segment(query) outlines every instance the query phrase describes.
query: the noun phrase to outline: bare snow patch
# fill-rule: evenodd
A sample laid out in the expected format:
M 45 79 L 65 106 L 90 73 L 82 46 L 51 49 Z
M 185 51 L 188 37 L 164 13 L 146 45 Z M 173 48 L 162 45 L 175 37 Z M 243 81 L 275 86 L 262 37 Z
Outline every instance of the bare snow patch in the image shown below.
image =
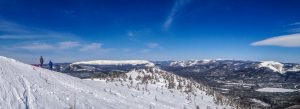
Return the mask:
M 278 88 L 264 87 L 266 88 L 261 88 L 256 90 L 256 91 L 263 92 L 294 92 L 298 90 L 292 89 Z

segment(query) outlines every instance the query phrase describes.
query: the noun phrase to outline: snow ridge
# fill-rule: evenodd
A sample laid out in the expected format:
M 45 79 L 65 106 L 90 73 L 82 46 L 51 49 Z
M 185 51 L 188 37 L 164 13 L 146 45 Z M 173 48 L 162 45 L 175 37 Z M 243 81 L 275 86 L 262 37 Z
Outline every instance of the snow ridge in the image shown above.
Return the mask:
M 197 65 L 201 65 L 211 63 L 217 61 L 215 60 L 203 59 L 205 60 L 195 60 L 181 61 L 175 61 L 170 63 L 170 66 L 174 66 L 187 67 Z
M 264 67 L 268 68 L 274 71 L 274 72 L 278 72 L 282 74 L 285 73 L 283 66 L 285 66 L 283 64 L 278 62 L 272 61 L 262 61 L 258 66 L 260 67 L 258 68 Z
M 154 63 L 150 62 L 146 60 L 96 60 L 92 61 L 84 61 L 72 63 L 73 64 L 82 64 L 97 65 L 130 65 L 128 64 L 135 65 L 143 65 L 154 66 Z

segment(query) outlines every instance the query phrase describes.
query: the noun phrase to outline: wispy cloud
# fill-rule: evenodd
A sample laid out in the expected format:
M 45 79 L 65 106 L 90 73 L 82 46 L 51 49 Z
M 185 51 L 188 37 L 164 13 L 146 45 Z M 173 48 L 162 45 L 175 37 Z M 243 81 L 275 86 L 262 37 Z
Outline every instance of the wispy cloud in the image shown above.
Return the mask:
M 289 24 L 290 26 L 299 25 L 300 25 L 300 22 L 297 22 Z
M 48 32 L 39 33 L 25 34 L 8 34 L 0 35 L 0 40 L 30 40 L 34 41 L 43 40 L 64 40 L 77 39 L 77 36 L 69 33 L 65 33 L 55 32 L 48 31 Z
M 51 51 L 55 50 L 60 52 L 62 52 L 58 50 L 68 50 L 72 49 L 72 50 L 84 52 L 89 51 L 99 51 L 100 49 L 103 50 L 107 50 L 103 48 L 102 47 L 103 44 L 99 43 L 90 43 L 84 44 L 79 42 L 73 41 L 64 41 L 66 42 L 50 43 L 38 42 L 23 44 L 19 44 L 15 45 L 12 47 L 7 47 L 5 48 L 10 48 L 15 50 L 24 49 L 22 50 L 39 51 L 44 51 L 51 50 Z
M 150 48 L 155 48 L 159 47 L 159 44 L 155 43 L 149 43 L 146 45 Z
M 295 33 L 299 33 L 300 31 L 300 27 L 296 28 L 295 28 L 288 30 L 288 32 Z
M 255 42 L 250 45 L 255 46 L 273 46 L 288 47 L 300 47 L 300 33 L 295 34 L 287 35 L 278 36 L 270 38 L 260 41 Z
M 79 50 L 82 51 L 88 51 L 100 49 L 102 46 L 102 44 L 100 43 L 90 43 L 92 44 L 85 45 Z
M 32 30 L 31 29 L 16 23 L 1 19 L 0 20 L 0 32 L 11 33 L 30 33 Z
M 25 44 L 21 44 L 13 45 L 14 46 L 10 48 L 17 50 L 20 49 L 21 49 L 33 51 L 37 51 L 54 50 L 64 50 L 69 49 L 80 46 L 81 44 L 79 42 L 71 41 L 66 41 L 64 42 L 53 43 L 37 42 L 29 43 Z
M 300 22 L 295 22 L 288 25 L 288 26 L 292 28 L 287 31 L 287 32 L 294 33 L 299 33 L 300 31 Z
M 77 35 L 64 31 L 56 31 L 43 28 L 37 28 L 26 25 L 24 25 L 14 22 L 5 20 L 0 18 L 0 52 L 3 55 L 16 57 L 22 60 L 26 60 L 28 62 L 34 62 L 36 61 L 31 59 L 37 55 L 37 54 L 42 55 L 49 58 L 55 59 L 60 62 L 67 61 L 72 61 L 82 59 L 93 59 L 99 56 L 105 57 L 109 57 L 109 55 L 103 55 L 108 53 L 117 52 L 114 48 L 104 48 L 102 43 L 94 42 L 87 43 Z M 117 54 L 119 53 L 114 53 Z
M 50 50 L 56 48 L 52 45 L 44 43 L 40 43 L 36 42 L 36 43 L 29 44 L 27 45 L 23 45 L 19 47 L 16 48 L 19 48 L 27 50 L 35 51 L 46 50 Z
M 184 8 L 187 4 L 191 2 L 191 0 L 175 0 L 175 2 L 170 12 L 165 21 L 163 25 L 163 29 L 166 30 L 170 29 L 169 28 L 172 24 L 174 20 L 175 16 L 178 16 L 179 11 L 183 9 L 181 8 Z
M 126 36 L 133 37 L 135 36 L 134 32 L 130 31 L 126 34 L 128 35 Z
M 144 42 L 143 38 L 151 36 L 153 35 L 151 35 L 153 31 L 151 30 L 153 29 L 145 28 L 141 27 L 141 28 L 132 29 L 128 30 L 124 33 L 127 39 L 136 44 L 144 44 Z
M 75 39 L 77 36 L 73 34 L 69 33 L 58 32 L 46 29 L 38 28 L 31 27 L 23 25 L 13 22 L 2 19 L 0 19 L 0 31 L 1 35 L 0 36 L 0 40 L 34 40 L 51 39 Z
M 147 47 L 140 50 L 141 53 L 150 53 L 151 51 L 162 50 L 162 47 L 157 43 L 152 42 L 150 43 L 146 43 L 146 45 Z
M 58 46 L 59 49 L 67 49 L 77 47 L 81 45 L 79 42 L 71 41 L 67 41 L 65 42 L 60 42 Z
M 143 49 L 139 51 L 142 53 L 148 53 L 152 50 L 148 49 Z
M 37 37 L 33 35 L 0 35 L 0 40 L 30 40 L 37 39 Z

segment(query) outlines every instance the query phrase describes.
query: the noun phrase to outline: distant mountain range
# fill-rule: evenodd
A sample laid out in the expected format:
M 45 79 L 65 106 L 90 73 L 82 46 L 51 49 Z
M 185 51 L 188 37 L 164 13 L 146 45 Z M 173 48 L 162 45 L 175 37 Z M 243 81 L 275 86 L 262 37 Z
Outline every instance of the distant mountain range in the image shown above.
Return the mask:
M 300 85 L 300 65 L 296 63 L 283 63 L 272 61 L 266 61 L 260 62 L 252 61 L 230 60 L 199 60 L 177 61 L 158 61 L 152 62 L 143 60 L 139 60 L 129 61 L 131 60 L 121 61 L 98 60 L 94 61 L 78 62 L 74 63 L 57 65 L 57 70 L 79 78 L 100 78 L 105 77 L 113 73 L 120 74 L 128 72 L 132 70 L 146 68 L 150 66 L 154 66 L 169 72 L 186 78 L 195 80 L 199 83 L 210 86 L 213 90 L 217 91 L 230 98 L 239 102 L 246 107 L 250 106 L 254 106 L 262 108 L 283 108 L 300 103 L 300 91 L 299 93 Z M 274 88 L 279 92 L 269 92 L 264 90 Z
M 113 72 L 108 75 L 102 77 L 82 79 L 77 78 L 61 73 L 34 66 L 28 65 L 15 60 L 0 56 L 0 108 L 7 109 L 88 109 L 141 109 L 151 108 L 160 109 L 205 109 L 203 108 L 212 109 L 234 109 L 237 103 L 231 101 L 217 92 L 212 90 L 206 86 L 178 76 L 153 66 L 150 66 L 142 68 L 135 68 L 129 71 L 117 74 L 118 70 L 113 70 Z M 81 65 L 73 64 L 62 64 L 70 74 L 74 69 L 74 73 L 78 73 L 78 71 L 103 71 L 99 69 L 119 69 L 120 64 L 110 64 L 106 67 L 103 67 L 79 63 Z M 132 64 L 130 61 L 130 65 L 124 65 L 132 67 L 139 64 Z

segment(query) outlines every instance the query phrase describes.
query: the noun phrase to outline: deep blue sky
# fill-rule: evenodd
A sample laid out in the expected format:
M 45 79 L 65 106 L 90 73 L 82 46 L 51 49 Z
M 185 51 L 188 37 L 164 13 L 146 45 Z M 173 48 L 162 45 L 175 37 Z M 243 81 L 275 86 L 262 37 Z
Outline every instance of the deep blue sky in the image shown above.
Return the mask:
M 266 60 L 271 60 L 285 62 L 295 62 L 300 63 L 300 55 L 299 38 L 296 38 L 293 46 L 278 45 L 272 43 L 253 45 L 253 43 L 274 37 L 285 35 L 297 35 L 294 37 L 299 37 L 300 28 L 300 0 L 47 0 L 0 0 L 0 55 L 15 58 L 26 62 L 33 63 L 37 62 L 37 58 L 41 55 L 56 62 L 66 62 L 83 60 L 102 59 L 136 59 L 159 60 L 176 60 L 199 59 L 224 59 L 255 60 L 259 61 Z

